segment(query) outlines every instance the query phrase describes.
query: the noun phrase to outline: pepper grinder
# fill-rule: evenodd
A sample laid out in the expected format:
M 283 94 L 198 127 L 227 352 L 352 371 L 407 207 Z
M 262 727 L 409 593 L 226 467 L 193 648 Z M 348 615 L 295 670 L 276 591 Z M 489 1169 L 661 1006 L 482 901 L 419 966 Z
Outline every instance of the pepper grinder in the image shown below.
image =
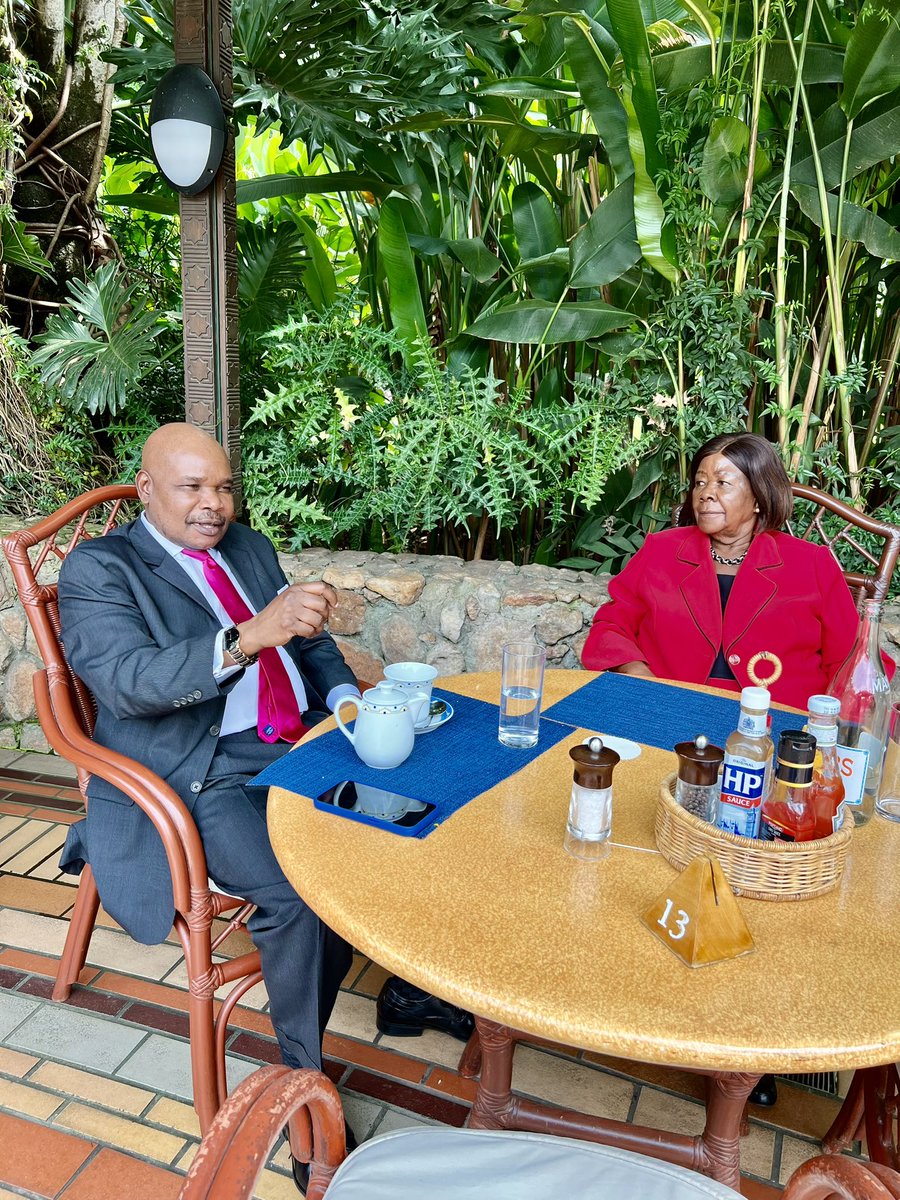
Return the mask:
M 564 847 L 567 852 L 577 858 L 595 860 L 607 857 L 609 853 L 608 839 L 611 831 L 612 803 L 612 771 L 621 758 L 613 749 L 604 746 L 600 736 L 593 736 L 589 741 L 570 750 L 569 754 L 575 763 L 574 774 Z
M 725 752 L 719 747 L 711 744 L 703 734 L 696 736 L 693 741 L 679 743 L 674 747 L 678 760 L 678 771 L 675 788 L 675 801 L 687 811 L 707 822 L 713 822 L 716 817 L 720 790 L 719 775 Z

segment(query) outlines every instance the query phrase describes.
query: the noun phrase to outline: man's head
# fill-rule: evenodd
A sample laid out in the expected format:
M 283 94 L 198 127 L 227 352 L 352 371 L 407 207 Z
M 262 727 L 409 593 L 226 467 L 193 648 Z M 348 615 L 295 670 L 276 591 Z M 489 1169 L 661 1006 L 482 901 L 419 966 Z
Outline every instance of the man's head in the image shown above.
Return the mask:
M 213 437 L 198 427 L 181 423 L 163 425 L 151 434 L 144 445 L 141 468 L 136 477 L 138 493 L 151 524 L 170 541 L 191 549 L 209 549 L 221 540 L 234 516 L 231 467 L 225 452 Z

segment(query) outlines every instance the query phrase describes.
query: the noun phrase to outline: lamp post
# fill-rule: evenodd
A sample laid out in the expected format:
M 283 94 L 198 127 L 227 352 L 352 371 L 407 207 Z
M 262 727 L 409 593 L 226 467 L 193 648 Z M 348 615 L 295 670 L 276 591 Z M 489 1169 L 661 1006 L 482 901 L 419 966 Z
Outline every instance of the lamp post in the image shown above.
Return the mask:
M 230 0 L 174 0 L 174 47 L 177 67 L 164 78 L 151 109 L 151 137 L 160 171 L 180 192 L 186 419 L 214 434 L 227 450 L 234 475 L 236 500 L 240 504 L 240 431 L 234 138 L 231 127 L 232 97 L 232 16 Z M 179 161 L 184 141 L 194 148 L 192 185 L 186 163 Z M 219 130 L 221 134 L 220 164 L 212 164 Z M 175 95 L 164 100 L 163 88 L 168 82 Z M 209 132 L 186 128 L 186 124 L 206 126 Z M 198 162 L 209 137 L 205 161 Z M 184 98 L 186 91 L 195 97 L 190 105 Z M 222 125 L 213 112 L 217 103 Z M 203 80 L 212 85 L 212 92 L 206 90 Z

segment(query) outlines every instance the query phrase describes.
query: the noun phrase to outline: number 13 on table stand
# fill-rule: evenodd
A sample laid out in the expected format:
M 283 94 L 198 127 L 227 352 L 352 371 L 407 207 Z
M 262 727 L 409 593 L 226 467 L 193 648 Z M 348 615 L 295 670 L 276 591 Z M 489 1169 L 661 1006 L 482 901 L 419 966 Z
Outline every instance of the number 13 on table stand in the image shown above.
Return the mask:
M 754 944 L 737 901 L 716 858 L 698 855 L 644 914 L 642 920 L 646 927 L 687 965 L 695 967 L 729 959 L 754 950 Z

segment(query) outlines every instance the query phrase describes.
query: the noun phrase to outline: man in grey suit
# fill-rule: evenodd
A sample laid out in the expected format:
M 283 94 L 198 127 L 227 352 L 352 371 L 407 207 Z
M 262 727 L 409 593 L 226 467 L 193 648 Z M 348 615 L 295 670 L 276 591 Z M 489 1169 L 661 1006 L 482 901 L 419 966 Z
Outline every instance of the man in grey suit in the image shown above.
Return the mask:
M 325 626 L 337 595 L 324 582 L 288 585 L 269 539 L 233 521 L 232 478 L 228 458 L 215 439 L 192 425 L 163 425 L 147 439 L 136 484 L 145 511 L 136 521 L 79 545 L 64 561 L 58 584 L 63 643 L 71 666 L 90 688 L 97 704 L 96 741 L 140 761 L 162 776 L 190 808 L 204 845 L 210 877 L 223 890 L 246 898 L 257 906 L 248 928 L 260 952 L 272 1020 L 285 1064 L 320 1067 L 322 1035 L 351 958 L 351 949 L 310 911 L 285 878 L 271 848 L 265 820 L 266 792 L 247 783 L 348 694 L 359 695 L 355 680 Z M 165 939 L 173 925 L 174 909 L 171 878 L 161 840 L 147 817 L 124 793 L 97 777 L 90 781 L 88 818 L 71 827 L 60 865 L 74 873 L 90 861 L 105 910 L 137 939 L 150 945 Z M 395 1036 L 416 1036 L 429 1027 L 466 1040 L 474 1028 L 471 1015 L 395 977 L 389 977 L 377 1001 L 378 1029 Z M 290 705 L 274 704 L 276 675 Z M 295 1180 L 303 1187 L 306 1166 L 294 1163 Z
M 311 912 L 286 880 L 270 846 L 265 821 L 266 790 L 246 786 L 259 771 L 290 748 L 289 740 L 262 740 L 273 728 L 259 726 L 259 652 L 276 647 L 304 725 L 322 718 L 342 694 L 358 694 L 354 677 L 324 626 L 337 596 L 324 582 L 289 586 L 269 540 L 235 523 L 230 464 L 218 442 L 194 426 L 168 424 L 148 438 L 136 483 L 144 511 L 141 517 L 103 537 L 82 542 L 63 563 L 58 584 L 63 641 L 71 666 L 90 688 L 98 705 L 96 740 L 142 762 L 164 778 L 189 806 L 204 844 L 210 876 L 221 889 L 245 897 L 257 906 L 249 930 L 260 952 L 272 1019 L 286 1065 L 320 1067 L 322 1035 L 351 956 L 350 948 Z M 137 939 L 150 945 L 168 937 L 174 917 L 171 879 L 161 840 L 146 815 L 124 793 L 96 777 L 90 783 L 88 818 L 72 828 L 62 861 L 71 871 L 90 861 L 104 908 Z M 234 622 L 208 581 L 203 551 L 226 573 L 246 606 L 247 620 Z

